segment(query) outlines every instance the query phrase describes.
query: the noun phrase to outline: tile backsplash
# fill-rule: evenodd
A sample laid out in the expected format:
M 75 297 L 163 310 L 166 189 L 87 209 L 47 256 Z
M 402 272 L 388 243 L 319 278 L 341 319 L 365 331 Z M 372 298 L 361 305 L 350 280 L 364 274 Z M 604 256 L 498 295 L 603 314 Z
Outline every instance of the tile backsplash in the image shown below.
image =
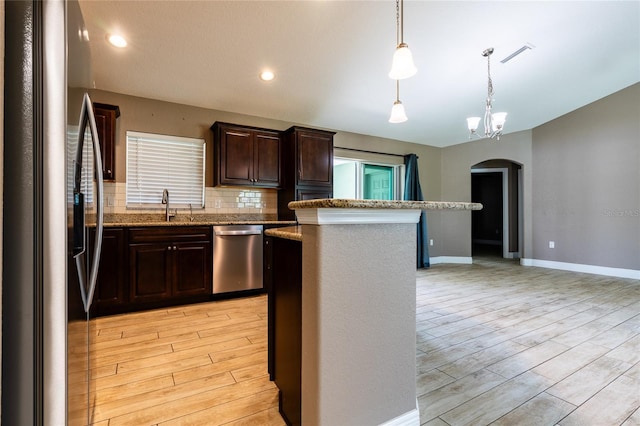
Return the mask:
M 194 209 L 194 213 L 201 214 L 277 214 L 277 190 L 272 189 L 220 187 L 205 187 L 205 209 Z M 157 208 L 143 209 L 138 208 L 132 209 L 126 209 L 126 183 L 104 182 L 105 197 L 104 208 L 105 213 L 115 213 L 119 214 L 134 213 L 157 213 L 164 209 Z

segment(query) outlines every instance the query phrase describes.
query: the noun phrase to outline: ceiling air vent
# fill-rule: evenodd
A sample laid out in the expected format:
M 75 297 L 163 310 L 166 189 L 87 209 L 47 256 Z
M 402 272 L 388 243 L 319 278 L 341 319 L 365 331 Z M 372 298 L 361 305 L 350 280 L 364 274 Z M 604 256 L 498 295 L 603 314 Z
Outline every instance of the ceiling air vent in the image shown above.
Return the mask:
M 532 48 L 536 47 L 529 43 L 527 43 L 500 61 L 500 62 L 504 64 L 508 62 L 527 50 L 534 49 Z

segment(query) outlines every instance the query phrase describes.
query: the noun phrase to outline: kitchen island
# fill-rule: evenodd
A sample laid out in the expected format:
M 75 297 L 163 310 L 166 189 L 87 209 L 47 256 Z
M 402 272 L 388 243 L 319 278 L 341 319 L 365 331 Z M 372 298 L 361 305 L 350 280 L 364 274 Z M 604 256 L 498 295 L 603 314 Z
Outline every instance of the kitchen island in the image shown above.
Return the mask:
M 291 202 L 288 207 L 295 210 L 300 228 L 265 232 L 275 240 L 290 241 L 285 245 L 294 250 L 297 241 L 299 253 L 299 266 L 293 264 L 296 260 L 291 251 L 281 257 L 274 245 L 273 281 L 272 286 L 275 296 L 273 332 L 270 336 L 274 341 L 271 373 L 281 390 L 280 403 L 281 412 L 289 424 L 317 425 L 354 424 L 419 425 L 419 414 L 416 397 L 415 342 L 415 313 L 416 225 L 422 210 L 450 210 L 465 214 L 483 207 L 477 203 L 444 202 L 381 201 L 328 199 Z M 289 258 L 289 265 L 275 260 Z M 277 311 L 282 306 L 287 309 L 284 314 Z

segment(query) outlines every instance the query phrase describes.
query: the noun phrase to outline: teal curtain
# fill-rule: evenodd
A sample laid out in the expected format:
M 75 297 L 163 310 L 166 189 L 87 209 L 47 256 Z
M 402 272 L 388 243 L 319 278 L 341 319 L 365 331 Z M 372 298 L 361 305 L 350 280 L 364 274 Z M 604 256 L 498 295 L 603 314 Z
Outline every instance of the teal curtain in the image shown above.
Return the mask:
M 418 157 L 414 154 L 409 154 L 404 156 L 405 172 L 405 181 L 404 200 L 423 201 L 423 196 L 419 180 L 418 166 L 417 161 Z M 426 268 L 430 267 L 428 244 L 427 225 L 427 220 L 426 213 L 423 209 L 417 227 L 417 268 Z

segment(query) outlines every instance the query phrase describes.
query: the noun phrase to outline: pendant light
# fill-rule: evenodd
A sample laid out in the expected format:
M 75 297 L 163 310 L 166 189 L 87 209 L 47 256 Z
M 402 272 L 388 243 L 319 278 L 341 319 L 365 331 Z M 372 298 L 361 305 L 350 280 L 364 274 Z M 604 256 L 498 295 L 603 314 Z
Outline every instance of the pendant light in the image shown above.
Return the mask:
M 395 124 L 404 122 L 408 120 L 405 111 L 404 107 L 402 103 L 399 99 L 399 82 L 400 81 L 396 80 L 396 100 L 393 105 L 390 117 L 388 121 Z
M 416 66 L 414 64 L 412 54 L 407 44 L 403 40 L 403 0 L 396 0 L 396 44 L 397 46 L 393 56 L 392 66 L 389 75 L 390 78 L 396 80 L 406 79 L 416 74 L 417 70 Z
M 489 48 L 483 51 L 482 55 L 487 58 L 487 64 L 488 82 L 487 95 L 484 118 L 483 122 L 484 126 L 484 138 L 495 138 L 499 141 L 506 119 L 507 113 L 505 112 L 492 113 L 492 98 L 494 93 L 490 70 L 490 57 L 494 50 L 493 48 Z M 473 136 L 479 136 L 477 131 L 481 117 L 469 117 L 467 120 L 467 124 L 469 131 L 469 140 Z

